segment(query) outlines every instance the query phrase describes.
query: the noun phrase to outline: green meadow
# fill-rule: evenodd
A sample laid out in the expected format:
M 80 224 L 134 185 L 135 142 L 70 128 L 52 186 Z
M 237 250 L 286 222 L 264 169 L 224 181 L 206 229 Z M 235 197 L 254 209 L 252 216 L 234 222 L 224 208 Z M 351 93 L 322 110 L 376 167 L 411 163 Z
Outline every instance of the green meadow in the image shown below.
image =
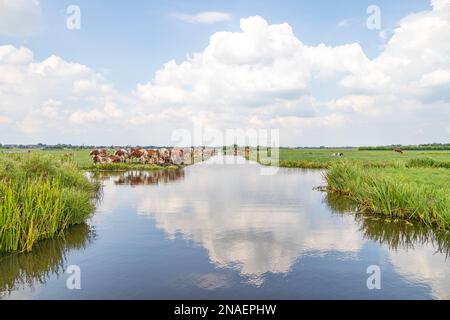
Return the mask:
M 351 161 L 365 166 L 382 167 L 392 167 L 399 166 L 413 160 L 422 159 L 431 159 L 440 163 L 446 163 L 450 169 L 450 151 L 406 151 L 402 154 L 391 151 L 360 151 L 357 149 L 287 149 L 281 148 L 279 152 L 280 166 L 285 167 L 312 168 L 327 168 L 333 164 L 345 161 Z M 341 157 L 333 157 L 332 154 L 341 152 L 345 155 Z M 264 156 L 266 153 L 265 151 L 262 158 L 264 162 Z
M 5 155 L 13 154 L 20 155 L 24 157 L 30 154 L 42 155 L 48 155 L 60 159 L 64 158 L 66 154 L 69 161 L 70 160 L 80 167 L 87 167 L 93 164 L 92 160 L 89 154 L 91 150 L 85 149 L 33 149 L 29 150 L 25 149 L 0 149 L 0 156 Z

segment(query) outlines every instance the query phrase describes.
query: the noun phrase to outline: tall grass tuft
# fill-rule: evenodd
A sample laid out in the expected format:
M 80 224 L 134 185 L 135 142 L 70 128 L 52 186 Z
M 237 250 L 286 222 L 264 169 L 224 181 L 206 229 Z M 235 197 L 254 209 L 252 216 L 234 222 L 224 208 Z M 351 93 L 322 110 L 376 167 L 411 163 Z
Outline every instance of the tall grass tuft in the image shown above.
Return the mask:
M 345 162 L 337 163 L 330 167 L 325 176 L 330 191 L 344 195 L 353 200 L 358 204 L 360 211 L 379 214 L 389 217 L 420 221 L 427 225 L 445 229 L 450 229 L 450 189 L 443 187 L 438 188 L 434 186 L 410 181 L 403 179 L 399 176 L 390 176 L 378 171 L 371 171 L 361 166 Z
M 422 157 L 420 158 L 413 158 L 406 162 L 406 167 L 420 167 L 441 168 L 445 168 L 449 169 L 450 167 L 450 161 L 439 161 L 434 159 L 430 157 Z
M 93 199 L 97 193 L 99 185 L 89 181 L 85 175 L 72 162 L 65 162 L 49 156 L 27 155 L 0 156 L 0 254 L 15 251 L 31 251 L 35 243 L 40 240 L 54 237 L 59 235 L 70 225 L 82 223 L 93 210 Z

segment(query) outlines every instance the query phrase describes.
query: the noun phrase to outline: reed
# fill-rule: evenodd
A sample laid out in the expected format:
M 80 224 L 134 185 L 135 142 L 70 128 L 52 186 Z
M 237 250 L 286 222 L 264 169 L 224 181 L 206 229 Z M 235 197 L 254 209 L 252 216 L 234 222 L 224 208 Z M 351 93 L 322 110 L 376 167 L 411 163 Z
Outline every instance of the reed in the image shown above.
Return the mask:
M 31 251 L 37 241 L 58 236 L 69 226 L 82 223 L 94 209 L 93 201 L 99 189 L 99 184 L 89 181 L 73 162 L 65 162 L 50 156 L 28 155 L 0 156 L 0 254 L 16 251 Z
M 430 157 L 420 157 L 422 158 L 417 158 L 411 159 L 406 162 L 406 167 L 422 167 L 441 168 L 445 168 L 449 169 L 450 167 L 450 161 L 438 161 Z
M 443 229 L 450 229 L 450 188 L 445 185 L 422 183 L 418 177 L 416 181 L 408 179 L 409 169 L 395 169 L 395 174 L 390 174 L 379 169 L 373 170 L 348 162 L 341 162 L 330 166 L 325 175 L 329 191 L 346 196 L 357 203 L 359 211 L 372 213 L 394 218 L 419 221 L 427 225 Z M 449 175 L 445 171 L 442 175 Z

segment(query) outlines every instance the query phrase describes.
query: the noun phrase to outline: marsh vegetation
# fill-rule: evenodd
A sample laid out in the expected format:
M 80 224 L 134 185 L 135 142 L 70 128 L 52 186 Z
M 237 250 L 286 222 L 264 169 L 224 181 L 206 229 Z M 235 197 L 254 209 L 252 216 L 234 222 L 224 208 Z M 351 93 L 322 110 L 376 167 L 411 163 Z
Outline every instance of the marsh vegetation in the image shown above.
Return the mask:
M 450 229 L 450 187 L 448 183 L 450 179 L 450 173 L 449 169 L 413 168 L 380 169 L 366 168 L 350 162 L 344 162 L 333 165 L 329 168 L 325 175 L 329 191 L 350 198 L 358 204 L 359 211 L 377 214 L 393 219 L 398 218 L 419 221 L 429 226 L 433 226 L 442 229 Z
M 83 172 L 79 170 L 78 166 L 70 161 L 65 161 L 49 155 L 25 154 L 0 155 L 0 254 L 16 251 L 31 251 L 37 241 L 57 236 L 70 226 L 82 223 L 93 212 L 94 206 L 93 202 L 99 190 L 99 184 L 89 180 Z

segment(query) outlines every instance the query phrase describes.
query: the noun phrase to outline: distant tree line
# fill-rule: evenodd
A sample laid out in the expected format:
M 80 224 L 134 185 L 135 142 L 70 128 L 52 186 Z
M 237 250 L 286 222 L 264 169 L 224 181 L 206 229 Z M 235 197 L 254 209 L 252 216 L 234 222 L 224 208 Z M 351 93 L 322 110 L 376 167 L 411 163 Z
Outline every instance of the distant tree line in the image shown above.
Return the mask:
M 116 149 L 119 148 L 131 148 L 131 145 L 124 146 L 114 145 L 81 145 L 61 144 L 49 145 L 41 143 L 35 144 L 0 144 L 0 148 L 9 149 L 83 149 L 106 148 Z M 362 151 L 391 150 L 396 148 L 400 148 L 403 150 L 450 150 L 450 143 L 433 143 L 431 144 L 406 145 L 396 144 L 385 146 L 363 146 L 357 149 Z M 290 149 L 354 149 L 354 147 L 347 146 L 341 147 L 329 147 L 321 146 L 319 147 L 299 147 L 287 148 Z M 156 146 L 142 146 L 138 145 L 132 147 L 141 148 L 156 148 Z M 229 146 L 223 146 L 224 151 L 228 148 L 232 149 L 240 146 L 235 145 Z M 259 149 L 260 145 L 256 148 Z
M 125 146 L 113 145 L 81 145 L 63 144 L 59 144 L 49 145 L 41 143 L 35 144 L 0 144 L 0 148 L 7 149 L 83 149 L 106 148 L 114 149 L 125 148 L 129 148 L 133 147 L 140 148 L 155 148 L 155 146 L 133 146 L 129 145 Z
M 404 145 L 398 144 L 400 145 L 379 146 L 369 147 L 371 146 L 359 147 L 358 150 L 363 151 L 383 151 L 391 150 L 395 148 L 399 148 L 403 150 L 412 150 L 410 151 L 417 150 L 450 150 L 450 143 L 445 144 L 439 143 L 431 143 L 433 144 L 428 144 L 408 145 Z

